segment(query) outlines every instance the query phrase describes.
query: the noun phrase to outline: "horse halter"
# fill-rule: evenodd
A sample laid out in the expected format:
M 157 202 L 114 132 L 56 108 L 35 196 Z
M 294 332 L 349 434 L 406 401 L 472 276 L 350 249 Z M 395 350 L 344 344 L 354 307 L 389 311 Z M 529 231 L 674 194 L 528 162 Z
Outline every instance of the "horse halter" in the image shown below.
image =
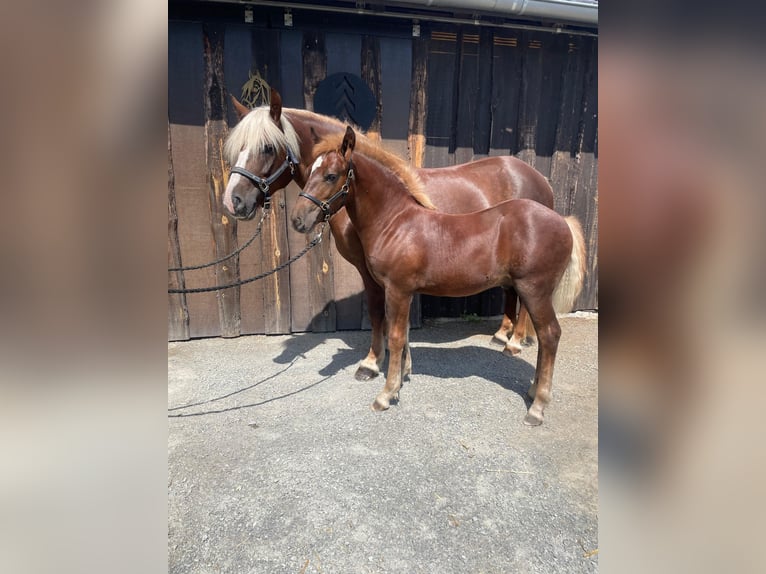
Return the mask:
M 327 222 L 333 214 L 331 207 L 333 203 L 338 199 L 343 199 L 341 206 L 345 205 L 345 198 L 349 191 L 350 182 L 354 179 L 354 172 L 352 162 L 349 162 L 349 168 L 347 174 L 346 180 L 339 190 L 326 201 L 321 201 L 309 194 L 303 192 L 299 192 L 299 196 L 307 198 L 319 207 L 324 215 L 324 221 Z M 337 213 L 338 209 L 334 212 Z
M 298 162 L 289 147 L 286 147 L 286 157 L 283 163 L 273 174 L 266 178 L 262 178 L 243 168 L 236 166 L 231 168 L 230 173 L 236 173 L 241 175 L 248 179 L 253 185 L 258 187 L 264 193 L 264 201 L 263 210 L 270 209 L 270 203 L 271 197 L 269 193 L 270 185 L 276 181 L 283 173 L 289 167 L 292 176 L 295 172 L 295 167 Z

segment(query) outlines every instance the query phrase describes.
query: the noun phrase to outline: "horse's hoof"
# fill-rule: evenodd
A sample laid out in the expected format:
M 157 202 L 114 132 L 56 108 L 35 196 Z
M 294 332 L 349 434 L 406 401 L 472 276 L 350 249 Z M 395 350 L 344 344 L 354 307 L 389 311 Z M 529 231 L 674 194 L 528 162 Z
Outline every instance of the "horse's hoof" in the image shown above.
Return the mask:
M 518 345 L 506 345 L 506 346 L 503 350 L 503 354 L 513 357 L 512 356 L 518 355 L 522 351 L 522 347 Z
M 494 343 L 499 344 L 506 345 L 509 341 L 509 340 L 506 334 L 500 331 L 497 331 L 493 336 L 491 341 Z
M 372 410 L 377 412 L 384 411 L 388 409 L 390 405 L 389 401 L 386 397 L 378 396 L 372 404 L 371 407 Z
M 525 417 L 523 421 L 525 425 L 530 426 L 539 426 L 543 423 L 543 419 L 542 415 L 538 415 L 531 413 L 533 412 L 528 412 Z
M 364 366 L 360 366 L 357 370 L 355 374 L 355 379 L 359 381 L 368 381 L 373 379 L 379 375 L 379 373 L 368 367 Z

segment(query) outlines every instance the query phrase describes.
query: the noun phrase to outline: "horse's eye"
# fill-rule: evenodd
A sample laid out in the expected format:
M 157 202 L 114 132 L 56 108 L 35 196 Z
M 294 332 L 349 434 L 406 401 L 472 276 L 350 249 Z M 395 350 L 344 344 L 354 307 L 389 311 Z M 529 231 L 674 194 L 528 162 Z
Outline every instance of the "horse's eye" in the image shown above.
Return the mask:
M 262 153 L 265 155 L 273 155 L 275 150 L 274 151 L 274 146 L 270 145 L 265 145 L 263 148 Z
M 330 173 L 330 174 L 325 175 L 324 180 L 329 183 L 334 183 L 337 179 L 337 175 L 335 174 Z

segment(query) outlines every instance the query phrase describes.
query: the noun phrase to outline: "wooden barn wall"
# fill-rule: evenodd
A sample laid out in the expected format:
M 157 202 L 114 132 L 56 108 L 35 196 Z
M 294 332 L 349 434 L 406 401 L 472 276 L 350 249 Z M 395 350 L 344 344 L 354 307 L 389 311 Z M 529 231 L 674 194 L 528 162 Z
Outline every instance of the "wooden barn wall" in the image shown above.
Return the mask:
M 282 94 L 284 106 L 311 109 L 317 84 L 329 74 L 348 71 L 364 79 L 379 103 L 371 130 L 390 149 L 410 159 L 416 166 L 441 167 L 493 155 L 513 154 L 539 169 L 554 185 L 556 211 L 580 218 L 586 235 L 589 256 L 586 283 L 576 309 L 597 309 L 597 42 L 595 38 L 475 27 L 421 24 L 421 36 L 413 39 L 410 26 L 385 20 L 363 20 L 360 25 L 327 15 L 294 14 L 294 27 L 284 28 L 281 12 L 254 8 L 254 23 L 243 23 L 239 6 L 223 10 L 175 8 L 171 2 L 169 27 L 168 118 L 168 259 L 169 267 L 207 262 L 228 253 L 250 238 L 258 221 L 238 222 L 227 215 L 220 202 L 229 172 L 220 155 L 221 144 L 236 121 L 226 93 L 239 96 L 250 72 L 256 71 Z M 168 319 L 169 339 L 369 328 L 359 274 L 339 254 L 329 239 L 302 259 L 267 279 L 218 293 L 169 295 Z M 278 194 L 261 236 L 237 258 L 207 269 L 169 274 L 168 286 L 207 286 L 249 277 L 277 266 L 306 245 L 307 237 L 293 232 L 286 218 L 300 190 L 293 184 Z M 413 309 L 415 326 L 422 317 L 501 314 L 502 292 L 495 289 L 469 298 L 421 297 Z

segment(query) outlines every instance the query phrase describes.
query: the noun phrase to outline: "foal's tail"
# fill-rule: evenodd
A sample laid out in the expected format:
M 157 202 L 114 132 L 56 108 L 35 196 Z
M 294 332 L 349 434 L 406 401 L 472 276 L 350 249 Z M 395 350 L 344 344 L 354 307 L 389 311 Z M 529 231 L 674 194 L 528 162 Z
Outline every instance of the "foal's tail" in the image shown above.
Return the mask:
M 577 218 L 573 216 L 568 216 L 564 218 L 570 230 L 573 240 L 573 245 L 569 263 L 553 293 L 553 306 L 557 313 L 563 313 L 571 311 L 577 298 L 582 290 L 586 265 L 586 254 L 584 237 L 581 225 Z
M 573 216 L 568 216 L 564 218 L 572 234 L 573 244 L 569 262 L 553 293 L 553 302 L 554 310 L 558 313 L 565 313 L 571 311 L 577 298 L 582 290 L 586 266 L 586 248 L 582 228 L 577 218 Z M 528 314 L 525 322 L 527 336 L 535 336 L 535 328 Z

